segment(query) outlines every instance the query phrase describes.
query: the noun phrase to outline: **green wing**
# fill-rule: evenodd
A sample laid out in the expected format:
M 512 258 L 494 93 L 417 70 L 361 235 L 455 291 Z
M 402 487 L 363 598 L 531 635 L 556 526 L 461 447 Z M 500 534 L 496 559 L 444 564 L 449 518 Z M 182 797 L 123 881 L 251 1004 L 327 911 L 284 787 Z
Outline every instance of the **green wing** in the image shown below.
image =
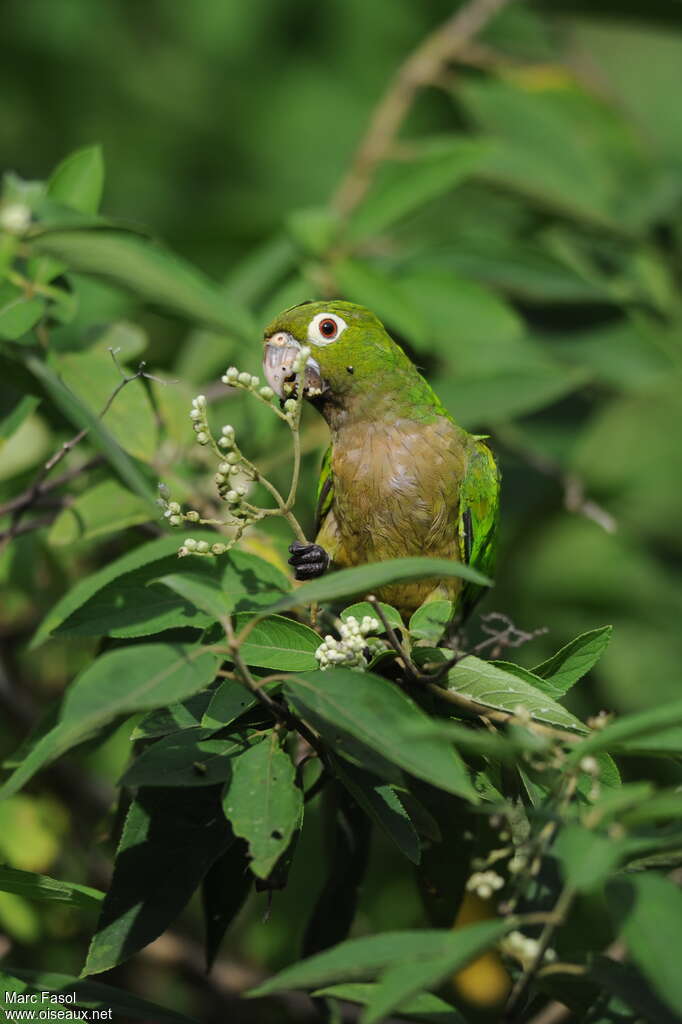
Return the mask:
M 486 575 L 490 575 L 494 567 L 496 553 L 500 503 L 499 499 L 500 483 L 500 473 L 492 451 L 482 441 L 477 438 L 474 453 L 470 456 L 460 492 L 460 511 L 458 523 L 459 544 L 461 560 Z M 464 617 L 468 614 L 482 595 L 483 588 L 468 583 L 462 593 L 460 612 Z
M 317 487 L 316 498 L 315 535 L 317 535 L 330 508 L 333 500 L 333 480 L 331 468 L 331 459 L 332 451 L 331 446 L 325 452 L 320 470 Z

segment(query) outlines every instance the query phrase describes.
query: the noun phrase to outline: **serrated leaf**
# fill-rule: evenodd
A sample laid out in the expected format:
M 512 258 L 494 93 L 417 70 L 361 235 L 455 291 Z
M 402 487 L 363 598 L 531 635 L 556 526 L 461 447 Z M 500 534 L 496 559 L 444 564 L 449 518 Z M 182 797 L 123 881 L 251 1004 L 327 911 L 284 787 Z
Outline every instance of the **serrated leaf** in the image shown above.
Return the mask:
M 561 649 L 552 657 L 534 668 L 532 673 L 543 678 L 551 687 L 554 696 L 560 696 L 567 692 L 578 680 L 588 673 L 604 652 L 610 641 L 613 626 L 608 625 L 582 634 Z
M 401 1004 L 397 1010 L 400 1017 L 432 1024 L 468 1024 L 460 1012 L 442 999 L 430 993 L 422 993 Z M 311 993 L 311 997 L 324 997 L 366 1005 L 370 1002 L 376 992 L 378 985 L 371 983 L 349 983 L 327 986 Z
M 5 1002 L 0 997 L 0 1005 L 9 1006 L 8 994 L 13 992 L 26 995 L 35 994 L 37 1003 L 42 1002 L 42 993 L 47 992 L 62 996 L 75 995 L 75 1003 L 71 1006 L 107 1014 L 106 1020 L 110 1011 L 123 1018 L 172 1024 L 198 1024 L 197 1020 L 138 997 L 124 990 L 108 985 L 54 972 L 26 970 L 7 965 L 0 973 L 0 988 L 5 996 Z
M 520 706 L 527 710 L 535 720 L 578 733 L 587 733 L 587 727 L 568 711 L 522 679 L 474 656 L 467 656 L 448 672 L 448 689 L 470 698 L 487 707 L 512 713 Z
M 445 559 L 435 559 L 419 557 L 410 557 L 387 560 L 332 572 L 319 579 L 305 584 L 269 608 L 268 612 L 277 612 L 317 602 L 331 601 L 363 593 L 367 594 L 391 583 L 426 578 L 459 578 L 484 586 L 493 585 L 489 579 L 463 563 Z
M 84 974 L 101 973 L 120 963 L 158 937 L 179 914 L 210 867 L 234 839 L 221 812 L 218 786 L 190 790 L 157 788 L 139 791 L 128 812 L 117 852 L 112 881 L 104 902 L 99 922 L 88 952 Z
M 235 834 L 248 842 L 251 871 L 260 878 L 267 878 L 286 849 L 300 823 L 303 806 L 302 792 L 296 784 L 296 773 L 290 757 L 281 747 L 279 735 L 273 730 L 266 739 L 235 758 L 232 765 L 232 776 L 223 795 L 223 810 Z
M 345 753 L 344 738 L 357 741 L 368 751 L 374 752 L 391 763 L 432 784 L 476 802 L 477 798 L 464 764 L 449 743 L 440 737 L 415 735 L 415 727 L 427 719 L 425 713 L 393 683 L 381 677 L 341 668 L 313 673 L 288 678 L 283 688 L 287 698 L 296 711 L 332 742 L 339 753 Z M 363 765 L 375 772 L 376 766 L 367 759 Z
M 426 603 L 416 610 L 410 619 L 409 628 L 410 635 L 415 639 L 429 642 L 435 646 L 438 642 L 451 619 L 454 606 L 452 602 L 447 600 L 434 600 Z
M 56 724 L 40 738 L 0 789 L 0 798 L 7 798 L 17 791 L 40 769 L 103 726 L 121 715 L 149 709 L 180 700 L 206 687 L 214 677 L 217 666 L 216 655 L 191 645 L 157 643 L 115 649 L 105 653 L 78 675 L 65 694 Z
M 192 265 L 154 242 L 129 232 L 97 228 L 93 229 L 50 230 L 31 238 L 31 248 L 34 253 L 50 256 L 61 261 L 73 270 L 103 278 L 132 292 L 147 302 L 193 321 L 198 321 L 211 328 L 232 333 L 243 340 L 250 341 L 254 334 L 254 325 L 247 311 Z
M 405 856 L 414 864 L 419 864 L 421 857 L 421 846 L 417 832 L 407 812 L 394 788 L 375 776 L 336 757 L 333 761 L 335 773 L 357 802 Z
M 19 895 L 27 899 L 42 902 L 55 902 L 67 904 L 80 909 L 88 909 L 99 906 L 105 895 L 100 891 L 80 884 L 61 881 L 41 874 L 16 869 L 6 866 L 0 866 L 0 891 Z
M 308 626 L 282 616 L 271 615 L 258 621 L 240 646 L 240 655 L 249 666 L 275 669 L 279 671 L 305 671 L 316 668 L 318 664 L 314 654 L 321 642 L 321 637 Z M 235 627 L 237 634 L 253 616 L 247 613 L 240 613 L 235 618 Z
M 455 971 L 464 967 L 495 943 L 511 928 L 505 920 L 482 921 L 459 928 L 444 937 L 442 949 L 435 955 L 429 958 L 417 956 L 414 960 L 392 965 L 379 975 L 377 987 L 360 1018 L 361 1024 L 376 1024 L 395 1010 L 403 1003 L 425 989 L 437 986 Z
M 220 738 L 212 738 L 213 730 L 195 727 L 164 737 L 143 751 L 127 769 L 119 782 L 120 786 L 169 787 L 199 787 L 223 782 L 230 777 L 233 759 L 263 739 L 261 734 L 254 734 L 252 730 L 245 730 Z
M 310 989 L 346 981 L 374 980 L 382 971 L 392 966 L 431 961 L 452 949 L 452 941 L 462 936 L 461 946 L 469 945 L 471 936 L 482 935 L 477 924 L 453 933 L 447 930 L 428 930 L 396 931 L 349 940 L 321 953 L 286 968 L 247 993 L 252 997 L 263 996 L 289 989 Z M 507 922 L 482 922 L 487 926 L 495 925 L 502 935 L 513 923 L 513 918 Z M 472 927 L 474 931 L 466 935 Z

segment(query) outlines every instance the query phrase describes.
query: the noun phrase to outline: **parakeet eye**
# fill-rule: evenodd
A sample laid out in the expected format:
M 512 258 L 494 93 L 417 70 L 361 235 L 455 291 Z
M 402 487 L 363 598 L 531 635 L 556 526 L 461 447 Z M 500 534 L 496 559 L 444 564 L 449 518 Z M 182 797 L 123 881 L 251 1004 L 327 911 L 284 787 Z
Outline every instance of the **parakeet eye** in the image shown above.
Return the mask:
M 308 328 L 308 340 L 317 345 L 323 345 L 335 341 L 346 328 L 347 325 L 343 319 L 335 314 L 327 313 L 322 313 L 316 315 L 311 321 Z

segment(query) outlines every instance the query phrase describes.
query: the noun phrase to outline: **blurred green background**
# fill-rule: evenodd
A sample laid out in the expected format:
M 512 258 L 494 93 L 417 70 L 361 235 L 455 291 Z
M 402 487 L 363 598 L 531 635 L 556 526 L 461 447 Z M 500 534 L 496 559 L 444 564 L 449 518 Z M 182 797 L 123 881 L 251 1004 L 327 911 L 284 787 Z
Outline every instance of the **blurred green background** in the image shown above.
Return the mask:
M 582 630 L 613 622 L 614 638 L 598 669 L 572 696 L 577 711 L 632 710 L 678 696 L 682 651 L 680 567 L 682 552 L 682 308 L 678 289 L 682 248 L 682 7 L 666 2 L 512 4 L 436 86 L 421 91 L 401 131 L 401 142 L 342 235 L 327 207 L 389 77 L 418 41 L 453 10 L 447 0 L 329 0 L 325 3 L 209 0 L 4 0 L 0 14 L 0 150 L 5 168 L 42 180 L 68 152 L 90 143 L 101 142 L 107 167 L 103 212 L 147 230 L 220 281 L 253 317 L 253 345 L 159 314 L 108 288 L 81 283 L 81 314 L 54 334 L 73 387 L 107 394 L 116 378 L 100 338 L 98 369 L 77 361 L 91 323 L 126 318 L 130 354 L 144 348 L 153 371 L 179 382 L 165 392 L 169 434 L 160 450 L 140 410 L 135 439 L 128 407 L 111 427 L 120 442 L 184 495 L 211 492 L 200 459 L 190 452 L 188 396 L 210 388 L 229 361 L 257 373 L 261 328 L 279 309 L 306 298 L 335 293 L 373 307 L 423 368 L 454 415 L 468 428 L 491 434 L 503 471 L 503 528 L 498 583 L 482 609 L 506 612 L 521 629 L 548 629 L 517 654 L 530 667 Z M 29 655 L 26 644 L 49 605 L 79 576 L 140 541 L 139 527 L 81 535 L 62 524 L 25 535 L 0 555 L 0 622 L 5 648 L 1 693 L 12 683 L 19 692 L 0 728 L 3 753 L 15 749 L 33 712 L 59 693 L 93 651 L 88 641 L 54 641 Z M 100 808 L 128 755 L 128 725 L 95 754 L 84 753 L 0 807 L 0 858 L 20 867 L 102 885 L 110 849 Z M 260 923 L 265 897 L 255 897 L 233 933 L 217 987 L 295 957 L 287 927 L 294 914 L 302 923 L 317 871 L 303 845 L 289 891 L 277 896 L 269 924 Z M 45 911 L 0 893 L 0 921 L 13 962 L 78 973 L 90 924 L 68 911 Z M 207 1019 L 223 1020 L 220 999 L 170 940 L 157 954 L 120 969 L 114 981 Z M 0 452 L 2 500 L 29 481 L 37 466 L 70 431 L 59 417 L 40 408 Z M 368 886 L 359 928 L 403 927 L 420 919 L 414 888 L 380 846 L 374 852 L 382 886 Z M 253 453 L 277 477 L 279 428 L 232 399 L 229 420 L 252 437 Z M 311 524 L 314 482 L 325 434 L 312 412 L 305 427 L 306 464 L 299 506 L 301 520 Z M 199 929 L 194 907 L 181 928 L 192 949 Z M 451 161 L 449 187 L 433 187 L 433 176 Z M 73 782 L 85 770 L 88 800 Z M 287 539 L 275 531 L 274 547 L 281 552 Z M 424 203 L 404 199 L 423 187 Z

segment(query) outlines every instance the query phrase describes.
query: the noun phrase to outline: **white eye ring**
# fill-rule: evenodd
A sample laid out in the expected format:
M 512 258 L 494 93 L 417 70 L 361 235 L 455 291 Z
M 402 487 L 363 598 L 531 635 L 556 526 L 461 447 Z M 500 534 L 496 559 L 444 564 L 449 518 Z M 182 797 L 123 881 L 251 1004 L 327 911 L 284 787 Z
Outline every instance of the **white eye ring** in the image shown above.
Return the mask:
M 317 345 L 326 345 L 336 341 L 347 326 L 346 322 L 339 316 L 335 314 L 322 312 L 313 317 L 308 326 L 308 341 Z M 336 328 L 334 334 L 326 333 L 321 329 L 321 325 L 324 325 L 327 332 L 329 332 L 328 324 L 334 324 Z

